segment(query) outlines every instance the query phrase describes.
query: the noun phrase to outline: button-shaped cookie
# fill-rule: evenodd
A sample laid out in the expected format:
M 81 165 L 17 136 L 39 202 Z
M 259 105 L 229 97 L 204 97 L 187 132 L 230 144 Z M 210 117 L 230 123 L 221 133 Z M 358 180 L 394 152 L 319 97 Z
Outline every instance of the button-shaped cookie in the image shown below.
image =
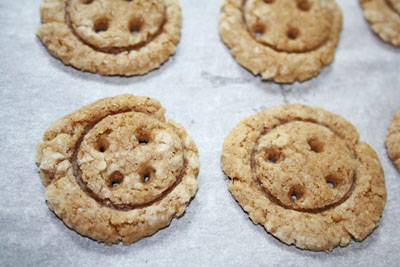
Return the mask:
M 382 39 L 387 42 L 391 43 L 395 46 L 400 46 L 400 0 L 360 0 L 363 9 L 364 15 L 366 19 L 371 25 L 372 30 Z
M 41 13 L 42 25 L 37 31 L 38 36 L 53 56 L 60 59 L 67 65 L 71 65 L 81 70 L 99 73 L 105 75 L 123 75 L 127 76 L 142 74 L 159 67 L 163 63 L 175 52 L 175 48 L 180 36 L 181 12 L 178 0 L 135 0 L 131 1 L 125 0 L 44 0 L 41 6 Z
M 347 246 L 353 239 L 360 241 L 367 237 L 378 225 L 386 199 L 386 192 L 382 167 L 374 150 L 367 144 L 360 141 L 356 128 L 343 118 L 322 109 L 300 105 L 289 105 L 272 107 L 242 120 L 229 134 L 224 142 L 221 158 L 223 170 L 229 179 L 228 186 L 230 191 L 255 224 L 262 224 L 267 231 L 285 243 L 295 245 L 300 248 L 318 251 L 331 250 L 337 246 Z
M 219 23 L 221 37 L 239 63 L 256 75 L 261 75 L 263 79 L 286 83 L 291 83 L 297 80 L 302 81 L 317 75 L 323 67 L 332 61 L 341 26 L 341 12 L 334 0 L 224 0 Z
M 44 134 L 43 142 L 38 145 L 36 161 L 39 166 L 42 179 L 47 188 L 45 194 L 48 206 L 70 227 L 81 234 L 106 243 L 117 243 L 121 241 L 125 244 L 129 244 L 145 236 L 151 235 L 161 228 L 167 226 L 174 217 L 181 216 L 197 189 L 197 176 L 199 165 L 197 147 L 181 126 L 171 120 L 165 121 L 164 110 L 157 101 L 146 97 L 138 97 L 130 95 L 122 95 L 112 98 L 106 98 L 84 107 L 62 118 L 49 127 Z
M 387 131 L 385 142 L 388 154 L 391 159 L 398 170 L 400 171 L 400 107 L 395 113 L 392 118 L 392 120 Z

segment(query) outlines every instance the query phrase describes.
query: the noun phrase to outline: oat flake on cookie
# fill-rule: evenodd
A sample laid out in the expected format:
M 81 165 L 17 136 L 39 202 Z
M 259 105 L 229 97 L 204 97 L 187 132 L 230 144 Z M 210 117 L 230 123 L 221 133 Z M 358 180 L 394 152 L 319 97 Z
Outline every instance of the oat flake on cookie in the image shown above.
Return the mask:
M 229 179 L 228 186 L 231 193 L 255 224 L 261 224 L 268 232 L 287 244 L 293 244 L 299 248 L 317 251 L 331 250 L 337 246 L 346 246 L 353 240 L 360 241 L 367 237 L 378 225 L 386 200 L 386 193 L 383 169 L 375 152 L 368 144 L 359 141 L 359 134 L 353 125 L 343 118 L 320 108 L 298 105 L 272 107 L 244 119 L 229 133 L 224 142 L 221 156 L 222 168 Z
M 164 227 L 168 226 L 171 220 L 182 215 L 198 187 L 196 178 L 199 170 L 198 151 L 192 138 L 188 136 L 184 128 L 175 122 L 164 118 L 164 108 L 154 99 L 129 95 L 121 95 L 111 98 L 105 98 L 84 107 L 56 121 L 44 133 L 43 140 L 37 147 L 36 161 L 39 167 L 42 180 L 46 187 L 45 196 L 48 206 L 69 227 L 83 235 L 108 244 L 122 242 L 127 245 L 153 233 Z
M 44 0 L 40 9 L 42 24 L 35 33 L 54 57 L 61 59 L 64 64 L 69 65 L 81 70 L 106 75 L 114 75 L 129 76 L 143 74 L 160 67 L 174 52 L 180 37 L 181 17 L 181 10 L 178 0 L 137 0 L 131 1 L 117 0 Z
M 260 75 L 265 80 L 273 80 L 280 83 L 291 83 L 297 80 L 302 81 L 309 79 L 318 74 L 324 66 L 329 64 L 333 60 L 335 47 L 338 41 L 342 20 L 341 11 L 334 0 L 223 0 L 219 22 L 219 30 L 223 41 L 230 49 L 232 54 L 239 63 L 256 75 Z

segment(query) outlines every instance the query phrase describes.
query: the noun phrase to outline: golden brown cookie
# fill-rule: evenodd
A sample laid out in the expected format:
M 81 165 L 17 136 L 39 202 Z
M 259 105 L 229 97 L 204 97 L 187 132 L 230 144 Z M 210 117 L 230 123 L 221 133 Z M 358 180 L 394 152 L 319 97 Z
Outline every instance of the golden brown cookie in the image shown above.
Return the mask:
M 157 68 L 175 53 L 175 47 L 180 38 L 181 10 L 178 0 L 136 0 L 132 1 L 116 0 L 44 0 L 40 7 L 42 26 L 37 29 L 36 33 L 52 55 L 62 60 L 64 64 L 73 66 L 81 70 L 108 75 L 123 75 L 127 76 L 143 74 Z
M 389 42 L 396 46 L 400 46 L 400 0 L 360 0 L 364 12 L 364 16 L 371 25 L 372 30 L 382 39 L 387 42 Z
M 400 171 L 400 110 L 399 108 L 395 114 L 394 114 L 391 122 L 388 129 L 386 137 L 385 142 L 389 156 L 398 170 Z
M 50 126 L 44 134 L 42 143 L 38 144 L 36 159 L 43 182 L 46 186 L 45 195 L 48 205 L 64 222 L 68 226 L 81 234 L 106 243 L 117 243 L 121 241 L 125 244 L 129 244 L 141 238 L 152 234 L 161 228 L 166 227 L 174 217 L 181 216 L 197 189 L 197 177 L 199 165 L 198 152 L 193 140 L 187 134 L 182 126 L 171 120 L 165 121 L 164 111 L 159 102 L 151 98 L 128 95 L 121 95 L 111 98 L 105 98 L 84 107 L 60 119 Z
M 342 21 L 341 12 L 334 0 L 223 0 L 222 10 L 219 22 L 219 31 L 224 42 L 230 49 L 232 54 L 241 65 L 248 69 L 255 75 L 260 74 L 263 80 L 272 80 L 282 83 L 291 83 L 297 80 L 303 81 L 317 75 L 323 67 L 332 61 L 335 47 L 338 41 Z
M 287 244 L 293 244 L 300 248 L 318 251 L 331 250 L 337 246 L 346 246 L 354 239 L 360 242 L 377 227 L 386 201 L 386 192 L 382 167 L 374 150 L 367 143 L 359 143 L 359 135 L 355 127 L 343 118 L 319 108 L 298 105 L 275 106 L 244 119 L 229 133 L 224 142 L 221 158 L 223 170 L 230 180 L 228 186 L 230 191 L 255 224 L 262 224 L 268 232 Z

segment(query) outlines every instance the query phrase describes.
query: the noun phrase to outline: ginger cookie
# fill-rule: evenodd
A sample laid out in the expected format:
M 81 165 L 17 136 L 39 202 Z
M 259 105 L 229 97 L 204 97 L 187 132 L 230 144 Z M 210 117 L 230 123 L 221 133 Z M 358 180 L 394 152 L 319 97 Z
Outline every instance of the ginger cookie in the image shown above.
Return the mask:
M 146 236 L 151 235 L 161 228 L 166 227 L 174 217 L 181 216 L 197 189 L 197 177 L 199 166 L 198 151 L 193 140 L 180 125 L 171 120 L 165 121 L 164 110 L 157 100 L 146 97 L 140 97 L 129 95 L 122 95 L 111 98 L 105 98 L 84 107 L 58 120 L 45 131 L 42 143 L 38 144 L 36 159 L 43 182 L 46 186 L 45 197 L 48 205 L 65 224 L 79 233 L 95 240 L 107 243 L 117 243 L 121 241 L 127 245 Z
M 389 156 L 398 170 L 400 171 L 400 110 L 399 108 L 395 114 L 394 114 L 391 122 L 388 129 L 385 141 L 386 146 Z
M 160 67 L 175 51 L 175 47 L 180 38 L 181 12 L 178 0 L 135 0 L 131 1 L 123 0 L 44 0 L 40 7 L 42 24 L 37 30 L 36 34 L 54 57 L 61 59 L 64 64 L 69 65 L 81 70 L 107 75 L 116 75 L 129 76 L 143 74 Z
M 239 64 L 251 71 L 255 75 L 260 75 L 265 80 L 273 80 L 280 83 L 291 83 L 297 80 L 302 81 L 309 79 L 318 74 L 324 66 L 332 62 L 335 47 L 338 41 L 342 20 L 340 9 L 334 0 L 224 0 L 219 22 L 220 34 L 224 42 L 230 49 Z
M 387 42 L 391 43 L 395 46 L 400 46 L 400 0 L 360 0 L 363 9 L 364 15 L 366 19 L 371 25 L 372 30 L 382 39 Z
M 359 135 L 355 127 L 343 118 L 319 108 L 300 105 L 275 106 L 244 119 L 229 133 L 224 142 L 221 158 L 223 170 L 229 179 L 228 186 L 231 193 L 255 224 L 262 224 L 266 230 L 286 244 L 293 244 L 299 248 L 317 251 L 331 250 L 337 246 L 346 246 L 353 240 L 360 241 L 367 237 L 379 223 L 386 199 L 386 193 L 383 170 L 375 151 L 366 143 L 359 143 Z

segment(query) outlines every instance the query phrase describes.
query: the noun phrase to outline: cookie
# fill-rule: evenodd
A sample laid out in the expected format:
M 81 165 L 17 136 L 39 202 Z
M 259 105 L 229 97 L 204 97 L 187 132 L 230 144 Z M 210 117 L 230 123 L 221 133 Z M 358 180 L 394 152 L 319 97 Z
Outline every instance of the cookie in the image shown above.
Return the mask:
M 228 185 L 230 192 L 248 214 L 255 224 L 262 224 L 266 230 L 286 244 L 293 244 L 299 248 L 317 251 L 331 250 L 337 246 L 347 246 L 353 239 L 359 241 L 367 237 L 379 223 L 386 199 L 386 193 L 383 170 L 375 151 L 366 143 L 359 143 L 359 135 L 355 127 L 343 118 L 320 108 L 298 105 L 272 107 L 242 120 L 228 135 L 224 141 L 221 159 L 223 170 L 229 179 Z
M 388 129 L 385 141 L 386 146 L 389 156 L 398 170 L 400 171 L 400 107 L 394 115 Z
M 364 15 L 366 19 L 371 25 L 372 30 L 382 39 L 387 42 L 391 43 L 395 46 L 400 46 L 400 0 L 360 0 L 363 9 Z
M 127 245 L 153 233 L 169 224 L 174 217 L 181 216 L 197 189 L 197 177 L 199 166 L 198 152 L 194 142 L 187 134 L 183 127 L 171 120 L 165 121 L 164 111 L 159 102 L 151 98 L 128 95 L 121 95 L 111 98 L 105 98 L 84 107 L 58 120 L 45 131 L 42 142 L 38 144 L 36 159 L 43 182 L 46 186 L 45 195 L 48 206 L 68 226 L 84 236 L 109 244 L 122 242 Z
M 136 0 L 132 1 L 118 0 L 44 0 L 40 9 L 42 23 L 41 27 L 37 29 L 36 34 L 54 57 L 61 59 L 64 64 L 69 65 L 81 70 L 107 75 L 114 75 L 129 76 L 143 74 L 160 67 L 175 51 L 175 47 L 180 38 L 181 12 L 178 0 Z
M 342 21 L 341 12 L 334 0 L 224 0 L 219 21 L 220 34 L 224 42 L 230 49 L 232 54 L 241 65 L 249 70 L 255 75 L 260 75 L 265 80 L 273 80 L 280 83 L 291 83 L 297 80 L 302 81 L 309 79 L 318 74 L 324 66 L 332 62 L 335 47 L 338 41 Z

